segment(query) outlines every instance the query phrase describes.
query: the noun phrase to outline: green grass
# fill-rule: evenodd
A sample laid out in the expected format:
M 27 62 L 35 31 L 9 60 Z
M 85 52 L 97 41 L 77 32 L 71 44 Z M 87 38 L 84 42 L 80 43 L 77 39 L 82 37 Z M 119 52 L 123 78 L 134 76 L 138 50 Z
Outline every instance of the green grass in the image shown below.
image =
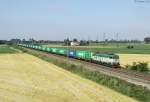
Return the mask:
M 142 44 L 138 44 L 140 45 L 137 44 L 132 46 L 134 46 L 134 48 L 132 49 L 125 48 L 128 46 L 126 45 L 121 45 L 118 47 L 113 47 L 115 46 L 108 48 L 99 48 L 101 47 L 95 48 L 86 48 L 86 50 L 97 51 L 98 50 L 103 51 L 116 53 L 127 54 L 150 54 L 150 45 Z
M 17 53 L 17 51 L 9 46 L 7 45 L 0 45 L 0 54 L 15 53 Z
M 70 47 L 69 48 L 75 49 L 79 49 L 93 51 L 102 51 L 115 53 L 126 54 L 150 54 L 150 44 L 130 44 L 132 45 L 135 47 L 132 49 L 128 49 L 127 47 L 129 44 L 125 44 L 119 43 L 117 47 L 117 44 L 110 44 L 104 45 L 100 44 L 96 45 L 84 46 Z M 56 45 L 56 47 L 59 47 L 66 48 L 67 46 Z M 51 47 L 55 47 L 55 45 L 51 46 L 52 45 L 42 45 L 44 46 Z

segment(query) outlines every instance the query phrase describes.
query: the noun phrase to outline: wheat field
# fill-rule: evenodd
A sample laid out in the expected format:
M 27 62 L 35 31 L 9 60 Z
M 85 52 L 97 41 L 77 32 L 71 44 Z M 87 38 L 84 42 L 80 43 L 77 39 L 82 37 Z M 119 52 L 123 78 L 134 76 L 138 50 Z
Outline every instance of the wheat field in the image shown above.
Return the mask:
M 37 58 L 31 55 L 27 54 L 1 54 L 0 57 L 0 102 L 137 102 L 137 101 L 121 94 L 105 87 L 88 80 L 80 77 L 54 65 Z
M 120 58 L 120 62 L 122 66 L 124 66 L 128 64 L 130 65 L 134 62 L 148 62 L 148 65 L 150 69 L 150 54 L 118 54 Z

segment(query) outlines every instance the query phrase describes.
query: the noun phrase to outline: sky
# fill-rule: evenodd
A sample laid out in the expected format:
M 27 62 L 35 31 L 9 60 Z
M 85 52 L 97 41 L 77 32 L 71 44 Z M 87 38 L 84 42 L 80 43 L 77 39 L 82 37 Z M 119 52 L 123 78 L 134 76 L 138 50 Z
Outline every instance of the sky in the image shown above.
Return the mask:
M 143 40 L 144 37 L 150 36 L 150 3 L 138 3 L 133 0 L 0 0 L 0 39 L 4 39 L 8 40 L 12 38 L 16 38 L 25 39 L 33 38 L 37 40 L 62 40 L 68 37 L 71 39 L 76 38 L 82 40 L 104 40 L 104 32 L 105 34 L 105 39 L 117 39 L 116 35 L 118 34 L 118 39 L 132 39 Z

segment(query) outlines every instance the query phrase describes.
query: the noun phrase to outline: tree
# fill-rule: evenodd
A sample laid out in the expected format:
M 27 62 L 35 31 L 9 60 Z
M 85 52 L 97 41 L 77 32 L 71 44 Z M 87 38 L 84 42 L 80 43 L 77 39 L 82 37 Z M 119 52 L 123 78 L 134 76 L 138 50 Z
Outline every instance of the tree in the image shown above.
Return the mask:
M 80 46 L 90 45 L 88 44 L 91 42 L 88 41 L 81 40 L 80 42 Z
M 79 41 L 75 38 L 74 37 L 73 42 L 77 42 Z
M 97 41 L 96 39 L 95 43 L 99 43 L 98 39 Z
M 135 47 L 132 45 L 128 45 L 127 48 L 129 49 L 133 49 Z
M 30 38 L 29 41 L 31 43 L 35 43 L 37 41 L 33 38 Z
M 4 44 L 8 41 L 5 40 L 0 40 L 0 44 Z
M 65 46 L 69 46 L 70 45 L 70 41 L 68 37 L 67 39 L 64 39 L 64 44 Z
M 148 67 L 148 63 L 146 62 L 137 62 L 139 63 L 133 62 L 133 64 L 131 65 L 126 65 L 126 69 L 127 67 L 128 69 L 137 71 L 142 72 L 147 72 L 149 68 Z
M 148 44 L 150 43 L 150 37 L 146 37 L 145 39 L 144 37 L 144 42 Z
M 14 38 L 16 39 L 12 39 L 8 42 L 15 43 L 20 43 L 22 41 L 20 39 Z

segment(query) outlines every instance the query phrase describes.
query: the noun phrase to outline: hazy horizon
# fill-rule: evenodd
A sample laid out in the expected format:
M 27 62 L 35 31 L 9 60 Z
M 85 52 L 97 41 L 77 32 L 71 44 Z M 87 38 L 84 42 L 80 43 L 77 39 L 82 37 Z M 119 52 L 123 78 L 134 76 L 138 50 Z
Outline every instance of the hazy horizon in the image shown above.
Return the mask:
M 8 40 L 12 38 L 21 38 L 19 39 L 27 38 L 25 39 L 33 38 L 39 40 L 62 40 L 68 37 L 71 39 L 74 38 L 86 40 L 96 40 L 94 39 L 103 40 L 103 38 L 105 32 L 105 39 L 116 39 L 116 35 L 118 32 L 118 39 L 134 39 L 143 40 L 145 37 L 150 36 L 150 28 L 149 30 L 150 24 L 150 3 L 135 3 L 134 0 L 76 0 L 74 1 L 68 0 L 22 0 L 24 1 L 18 0 L 0 0 L 0 10 L 1 14 L 0 19 L 0 39 L 4 39 Z

